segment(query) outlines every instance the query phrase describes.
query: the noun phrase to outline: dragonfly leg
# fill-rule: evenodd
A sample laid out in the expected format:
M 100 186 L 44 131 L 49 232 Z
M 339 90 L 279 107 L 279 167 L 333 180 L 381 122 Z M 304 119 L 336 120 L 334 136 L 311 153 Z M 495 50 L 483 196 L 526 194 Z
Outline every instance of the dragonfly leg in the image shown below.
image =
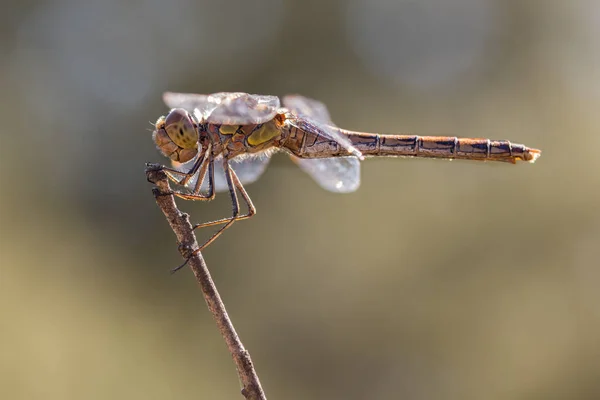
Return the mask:
M 200 251 L 210 244 L 226 229 L 236 221 L 250 218 L 256 213 L 256 209 L 234 170 L 229 166 L 228 162 L 224 159 L 224 169 L 232 200 L 232 217 L 222 219 L 194 225 L 194 230 L 200 228 L 222 224 L 226 224 L 205 242 L 198 251 Z M 239 206 L 239 201 L 235 190 L 238 189 L 248 208 L 248 212 L 244 215 L 240 215 Z
M 256 214 L 256 209 L 249 196 L 236 174 L 234 170 L 230 168 L 229 170 L 232 176 L 232 180 L 233 188 L 230 184 L 230 191 L 232 194 L 232 200 L 234 208 L 232 217 L 217 220 L 194 225 L 193 230 L 197 229 L 222 224 L 231 224 L 236 221 L 247 219 Z M 238 189 L 247 206 L 248 212 L 243 215 L 239 215 L 239 203 L 235 194 L 235 189 Z M 209 244 L 226 228 L 224 227 L 216 233 L 214 238 L 210 237 L 210 243 L 204 243 L 203 248 Z
M 162 170 L 166 172 L 167 175 L 170 180 L 178 185 L 185 185 L 193 176 L 197 170 L 199 165 L 198 160 L 192 168 L 187 172 L 182 171 L 171 168 L 164 166 L 163 165 Z M 199 159 L 200 163 L 204 160 Z
M 186 200 L 193 200 L 208 201 L 214 199 L 215 195 L 214 184 L 214 163 L 212 159 L 207 159 L 200 169 L 196 183 L 192 192 L 191 193 L 175 192 L 175 195 Z M 209 189 L 207 194 L 200 193 L 202 185 L 207 173 L 208 169 L 208 183 Z
M 191 169 L 187 172 L 180 171 L 175 169 L 164 167 L 163 168 L 170 179 L 179 185 L 186 185 L 198 171 L 197 179 L 194 188 L 191 192 L 174 191 L 173 194 L 186 200 L 197 200 L 206 201 L 214 199 L 215 195 L 214 186 L 214 169 L 212 157 L 203 155 L 196 161 Z M 208 194 L 204 194 L 200 193 L 202 185 L 206 176 L 208 170 L 209 176 L 209 190 Z M 183 177 L 181 180 L 177 178 L 179 176 Z
M 242 184 L 234 170 L 230 168 L 228 161 L 224 158 L 223 163 L 223 167 L 231 195 L 232 203 L 232 217 L 195 225 L 193 229 L 222 224 L 225 224 L 197 249 L 193 251 L 183 264 L 173 269 L 171 272 L 175 272 L 185 266 L 191 257 L 204 249 L 213 242 L 228 228 L 236 221 L 250 218 L 256 213 L 256 209 Z M 243 215 L 239 215 L 239 201 L 235 190 L 238 189 L 248 208 L 248 212 Z
M 205 147 L 204 146 L 200 156 L 196 160 L 190 170 L 186 172 L 182 171 L 176 169 L 163 166 L 162 168 L 166 173 L 169 178 L 174 182 L 179 185 L 185 186 L 189 181 L 204 164 L 209 161 L 210 157 L 210 145 Z M 176 178 L 179 176 L 181 179 Z

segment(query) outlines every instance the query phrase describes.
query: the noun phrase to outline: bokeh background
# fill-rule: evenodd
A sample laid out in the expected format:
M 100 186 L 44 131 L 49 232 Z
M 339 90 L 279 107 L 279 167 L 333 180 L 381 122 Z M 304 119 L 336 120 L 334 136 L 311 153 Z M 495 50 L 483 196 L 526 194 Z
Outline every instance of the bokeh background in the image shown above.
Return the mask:
M 346 196 L 325 192 L 283 155 L 276 156 L 263 178 L 247 188 L 259 211 L 254 219 L 236 224 L 204 254 L 234 322 L 255 363 L 268 397 L 277 399 L 600 399 L 600 82 L 600 3 L 596 1 L 409 0 L 203 1 L 32 0 L 3 6 L 0 34 L 1 129 L 0 162 L 0 397 L 7 399 L 241 399 L 234 366 L 189 270 L 170 276 L 168 270 L 181 262 L 174 236 L 156 205 L 143 171 L 145 162 L 165 162 L 153 146 L 149 123 L 167 111 L 160 98 L 163 90 L 195 92 L 238 91 L 269 94 L 300 93 L 326 102 L 336 123 L 347 129 L 507 139 L 544 150 L 538 163 L 513 165 L 432 160 L 382 159 L 365 161 L 360 191 Z M 226 215 L 230 209 L 228 195 L 209 203 L 179 203 L 197 223 Z

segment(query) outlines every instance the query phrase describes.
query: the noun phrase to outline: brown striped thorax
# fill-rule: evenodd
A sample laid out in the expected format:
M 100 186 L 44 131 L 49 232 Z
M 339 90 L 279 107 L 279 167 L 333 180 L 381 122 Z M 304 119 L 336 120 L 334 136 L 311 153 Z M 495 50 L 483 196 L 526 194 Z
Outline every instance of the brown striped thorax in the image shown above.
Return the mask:
M 193 159 L 199 152 L 199 142 L 204 141 L 211 143 L 215 157 L 225 152 L 230 158 L 243 153 L 254 153 L 278 145 L 284 129 L 285 114 L 287 110 L 281 108 L 272 120 L 258 124 L 217 124 L 198 121 L 189 112 L 181 108 L 174 108 L 166 116 L 162 116 L 157 120 L 153 134 L 153 140 L 161 153 L 172 160 L 183 164 Z

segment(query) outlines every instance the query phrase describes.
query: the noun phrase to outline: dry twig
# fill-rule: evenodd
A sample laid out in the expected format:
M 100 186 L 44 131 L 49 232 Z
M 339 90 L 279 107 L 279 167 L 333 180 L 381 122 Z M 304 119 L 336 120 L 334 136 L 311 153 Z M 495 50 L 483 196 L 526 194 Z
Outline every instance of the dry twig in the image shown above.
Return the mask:
M 189 215 L 180 211 L 177 207 L 168 179 L 161 166 L 157 164 L 147 164 L 146 173 L 148 181 L 156 185 L 153 192 L 157 203 L 165 215 L 180 244 L 180 251 L 186 259 L 191 255 L 188 262 L 200 286 L 209 309 L 215 319 L 219 330 L 224 338 L 228 348 L 236 365 L 239 378 L 243 387 L 241 392 L 247 400 L 267 400 L 254 367 L 249 353 L 244 347 L 236 332 L 209 272 L 203 257 L 199 252 L 192 255 L 193 250 L 198 248 L 198 244 L 189 220 Z

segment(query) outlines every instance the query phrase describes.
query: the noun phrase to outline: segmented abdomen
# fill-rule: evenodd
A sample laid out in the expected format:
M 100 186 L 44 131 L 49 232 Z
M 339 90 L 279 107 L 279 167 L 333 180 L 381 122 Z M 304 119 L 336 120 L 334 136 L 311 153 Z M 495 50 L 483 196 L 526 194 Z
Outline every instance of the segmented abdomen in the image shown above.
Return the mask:
M 515 163 L 519 160 L 534 162 L 542 154 L 539 150 L 505 140 L 499 140 L 463 138 L 444 136 L 390 135 L 357 132 L 334 128 L 348 138 L 350 143 L 365 156 L 393 156 L 475 160 L 490 161 L 499 161 Z M 349 156 L 350 154 L 342 145 L 329 137 L 306 130 L 293 127 L 286 136 L 286 140 L 283 145 L 295 155 L 302 158 L 322 158 L 340 156 Z
M 518 160 L 533 162 L 542 154 L 539 150 L 530 148 L 521 144 L 512 143 L 506 140 L 499 140 L 464 138 L 441 136 L 393 135 L 384 135 L 346 131 L 342 131 L 350 138 L 353 145 L 366 156 L 400 156 L 474 160 L 501 161 L 514 163 Z

